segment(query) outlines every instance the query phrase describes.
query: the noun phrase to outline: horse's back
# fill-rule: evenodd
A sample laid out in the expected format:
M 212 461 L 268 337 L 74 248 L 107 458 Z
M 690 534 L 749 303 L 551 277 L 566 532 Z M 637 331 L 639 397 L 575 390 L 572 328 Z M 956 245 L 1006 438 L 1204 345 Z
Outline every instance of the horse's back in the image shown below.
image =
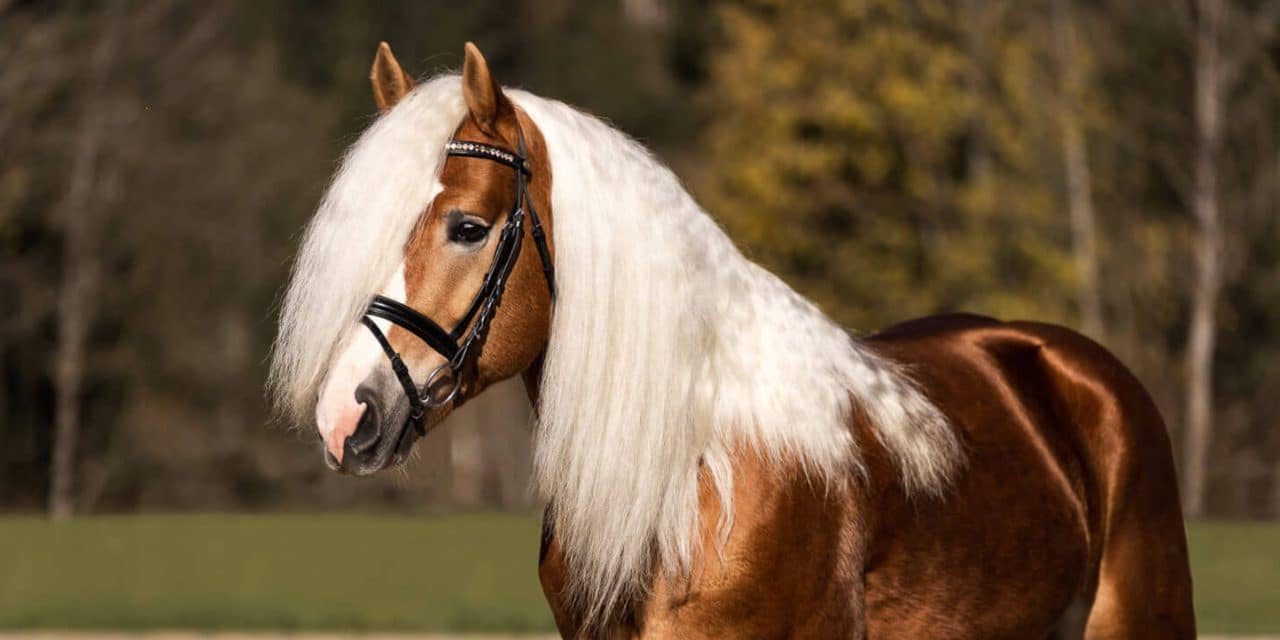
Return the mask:
M 1043 637 L 1055 628 L 1072 602 L 1093 603 L 1088 637 L 1106 637 L 1114 632 L 1127 637 L 1170 637 L 1193 636 L 1185 544 L 1169 442 L 1161 417 L 1139 382 L 1114 356 L 1089 339 L 1064 327 L 1030 322 L 1002 322 L 973 314 L 930 317 L 897 325 L 867 338 L 865 343 L 903 366 L 922 390 L 947 415 L 964 444 L 968 463 L 941 498 L 907 498 L 892 481 L 872 488 L 874 518 L 867 586 L 871 636 L 990 637 Z M 886 456 L 877 457 L 870 445 L 874 478 L 894 476 Z M 999 601 L 1020 604 L 1000 608 Z

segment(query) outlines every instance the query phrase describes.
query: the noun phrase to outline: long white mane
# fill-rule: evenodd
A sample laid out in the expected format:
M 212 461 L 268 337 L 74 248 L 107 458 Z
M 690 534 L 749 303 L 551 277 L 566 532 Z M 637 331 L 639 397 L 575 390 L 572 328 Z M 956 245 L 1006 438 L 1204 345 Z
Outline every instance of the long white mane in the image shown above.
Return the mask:
M 868 416 L 911 492 L 938 493 L 961 460 L 959 444 L 946 420 L 894 365 L 871 352 L 779 279 L 746 259 L 668 170 L 637 143 L 601 121 L 553 100 L 510 89 L 507 94 L 532 118 L 546 139 L 553 178 L 552 212 L 559 293 L 541 384 L 534 446 L 536 486 L 551 506 L 552 524 L 571 571 L 567 595 L 593 620 L 605 620 L 650 586 L 655 560 L 669 578 L 688 574 L 704 526 L 728 536 L 732 515 L 733 455 L 753 451 L 782 472 L 799 471 L 820 482 L 841 485 L 857 477 L 862 462 L 849 426 L 855 406 Z M 309 230 L 284 306 L 272 380 L 284 404 L 309 409 L 336 346 L 346 340 L 364 304 L 398 264 L 413 223 L 431 199 L 444 143 L 464 116 L 458 79 L 450 75 L 427 82 L 372 126 L 351 151 Z M 719 523 L 698 523 L 699 471 L 711 479 L 729 517 Z

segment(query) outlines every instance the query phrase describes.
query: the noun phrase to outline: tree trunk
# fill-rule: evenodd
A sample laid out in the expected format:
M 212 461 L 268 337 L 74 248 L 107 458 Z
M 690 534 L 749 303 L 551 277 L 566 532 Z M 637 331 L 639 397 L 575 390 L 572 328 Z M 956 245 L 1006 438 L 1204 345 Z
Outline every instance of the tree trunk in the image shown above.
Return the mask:
M 1078 280 L 1077 291 L 1082 331 L 1097 340 L 1105 339 L 1100 288 L 1098 277 L 1098 255 L 1096 243 L 1096 219 L 1092 199 L 1091 176 L 1083 124 L 1082 92 L 1084 85 L 1075 43 L 1075 28 L 1071 0 L 1055 0 L 1052 20 L 1058 69 L 1060 111 L 1059 115 L 1066 188 L 1066 196 L 1072 232 L 1073 259 Z
M 97 217 L 102 204 L 99 200 L 97 177 L 101 139 L 106 130 L 106 106 L 101 99 L 106 84 L 103 79 L 115 54 L 118 10 L 108 10 L 112 12 L 104 22 L 104 27 L 91 57 L 85 101 L 82 105 L 67 193 L 59 208 L 64 230 L 62 264 L 63 282 L 57 299 L 57 339 L 54 368 L 55 410 L 48 502 L 48 515 L 55 520 L 68 519 L 74 511 L 74 493 L 75 457 L 81 420 L 80 401 L 87 338 L 89 334 L 94 292 L 100 267 L 97 246 Z
M 51 517 L 59 520 L 69 518 L 73 510 L 74 455 L 77 444 L 80 419 L 79 402 L 83 369 L 85 344 L 89 327 L 89 295 L 94 287 L 97 268 L 90 231 L 94 209 L 93 194 L 100 133 L 92 122 L 95 116 L 85 114 L 78 134 L 69 190 L 63 206 L 64 240 L 62 267 L 63 283 L 57 300 L 58 326 L 54 374 L 55 394 L 55 429 L 53 441 L 48 509 Z
M 1224 7 L 1221 0 L 1197 0 L 1198 18 L 1195 39 L 1195 105 L 1196 147 L 1194 187 L 1192 205 L 1199 229 L 1196 248 L 1197 272 L 1192 300 L 1192 315 L 1188 334 L 1187 361 L 1186 430 L 1184 442 L 1183 492 L 1185 516 L 1196 517 L 1203 515 L 1207 481 L 1207 466 L 1213 431 L 1213 359 L 1216 335 L 1216 308 L 1222 281 L 1221 266 L 1222 235 L 1216 162 L 1221 142 L 1221 114 L 1224 97 L 1221 81 L 1220 38 Z

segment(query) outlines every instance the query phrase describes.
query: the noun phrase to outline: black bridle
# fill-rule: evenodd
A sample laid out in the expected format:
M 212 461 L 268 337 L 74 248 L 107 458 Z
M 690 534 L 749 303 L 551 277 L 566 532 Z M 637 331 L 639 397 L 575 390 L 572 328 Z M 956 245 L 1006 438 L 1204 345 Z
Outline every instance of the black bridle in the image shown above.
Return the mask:
M 455 400 L 461 386 L 462 370 L 474 348 L 485 340 L 492 319 L 521 250 L 526 210 L 531 220 L 531 234 L 536 244 L 553 303 L 556 296 L 554 269 L 543 228 L 528 191 L 528 179 L 531 175 L 523 133 L 517 128 L 518 153 L 484 143 L 453 140 L 446 146 L 447 156 L 478 158 L 497 162 L 512 168 L 516 176 L 516 191 L 512 207 L 501 230 L 493 260 L 470 307 L 450 332 L 404 303 L 379 295 L 373 297 L 361 322 L 371 331 L 390 361 L 391 366 L 410 404 L 409 421 L 420 435 L 425 435 L 425 417 L 428 409 L 443 406 Z M 446 362 L 433 369 L 421 387 L 416 384 L 402 359 L 372 318 L 383 318 L 412 333 L 445 358 Z M 453 380 L 447 394 L 435 401 L 430 391 L 447 371 Z

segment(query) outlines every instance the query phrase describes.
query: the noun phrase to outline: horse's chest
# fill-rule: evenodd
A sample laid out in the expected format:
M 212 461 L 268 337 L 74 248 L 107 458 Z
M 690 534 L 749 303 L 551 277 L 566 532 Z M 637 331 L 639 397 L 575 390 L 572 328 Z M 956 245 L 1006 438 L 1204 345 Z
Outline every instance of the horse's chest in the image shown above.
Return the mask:
M 699 548 L 693 573 L 684 580 L 655 579 L 644 602 L 636 604 L 620 637 L 651 638 L 831 638 L 831 629 L 856 629 L 861 619 L 861 533 L 852 514 L 852 498 L 844 491 L 829 490 L 803 481 L 784 481 L 754 472 L 759 468 L 740 463 L 734 489 L 734 520 L 730 535 L 721 549 L 712 526 L 696 542 Z M 544 588 L 562 634 L 574 638 L 578 628 L 574 615 L 560 596 L 573 568 L 567 566 L 552 536 L 545 545 L 540 571 Z M 706 494 L 699 522 L 716 523 L 720 518 L 718 501 Z

